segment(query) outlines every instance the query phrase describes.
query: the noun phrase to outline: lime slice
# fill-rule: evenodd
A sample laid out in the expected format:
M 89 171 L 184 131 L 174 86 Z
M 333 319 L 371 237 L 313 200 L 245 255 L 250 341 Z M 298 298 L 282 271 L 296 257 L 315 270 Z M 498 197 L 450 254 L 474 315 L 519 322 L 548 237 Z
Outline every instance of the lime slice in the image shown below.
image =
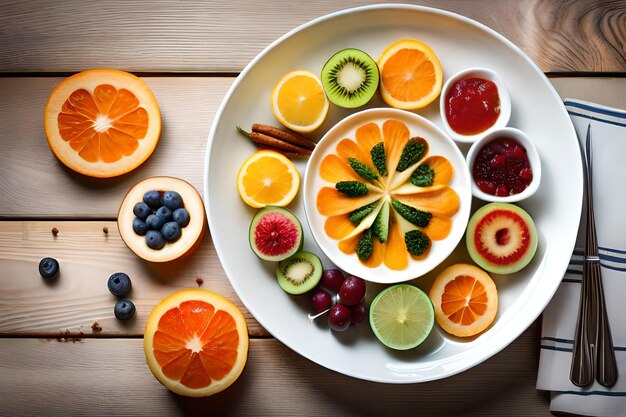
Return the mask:
M 429 297 L 420 289 L 414 286 L 406 284 L 398 284 L 385 289 L 374 299 L 370 307 L 370 324 L 374 333 L 383 344 L 393 349 L 404 350 L 414 348 L 424 341 L 432 330 L 434 323 L 434 309 Z

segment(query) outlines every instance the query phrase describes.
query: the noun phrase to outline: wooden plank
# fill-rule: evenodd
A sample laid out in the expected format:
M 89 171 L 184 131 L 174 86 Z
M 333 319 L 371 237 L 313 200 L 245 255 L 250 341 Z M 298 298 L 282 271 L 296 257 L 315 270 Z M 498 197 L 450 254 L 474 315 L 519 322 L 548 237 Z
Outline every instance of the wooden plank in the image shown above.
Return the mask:
M 63 78 L 0 78 L 0 144 L 4 150 L 0 155 L 0 217 L 29 217 L 114 218 L 125 194 L 134 184 L 146 177 L 157 175 L 167 175 L 185 179 L 203 194 L 203 167 L 206 142 L 215 113 L 234 78 L 211 77 L 193 78 L 166 77 L 144 78 L 155 94 L 161 109 L 163 124 L 161 138 L 153 155 L 141 166 L 129 174 L 114 179 L 95 179 L 86 177 L 69 170 L 57 160 L 49 149 L 43 129 L 43 112 L 48 95 Z
M 0 5 L 0 72 L 70 72 L 95 67 L 112 67 L 145 72 L 238 72 L 261 50 L 283 34 L 303 23 L 327 13 L 369 3 L 361 0 L 346 0 L 330 2 L 324 0 L 277 2 L 269 0 L 242 0 L 234 4 L 226 0 L 208 2 L 200 0 L 179 2 L 155 0 L 137 2 L 88 0 L 75 2 L 69 7 L 64 3 L 37 0 L 28 2 L 4 0 Z M 452 11 L 484 23 L 517 44 L 545 71 L 569 72 L 626 71 L 624 0 L 567 1 L 513 0 L 498 1 L 422 0 L 419 4 Z
M 0 339 L 0 396 L 3 400 L 3 412 L 7 415 L 126 415 L 206 415 L 208 409 L 211 415 L 234 415 L 381 416 L 392 412 L 394 416 L 424 416 L 445 415 L 472 416 L 501 415 L 550 416 L 548 393 L 535 390 L 538 349 L 537 340 L 538 326 L 534 325 L 524 335 L 502 352 L 482 364 L 463 373 L 443 380 L 420 384 L 404 385 L 385 385 L 353 379 L 323 368 L 298 355 L 273 339 L 252 339 L 247 365 L 239 380 L 225 391 L 213 397 L 198 399 L 180 397 L 171 393 L 154 379 L 145 362 L 141 339 L 85 339 L 72 343 L 31 339 Z
M 154 306 L 164 297 L 179 289 L 201 287 L 221 294 L 232 300 L 244 311 L 251 336 L 265 336 L 269 335 L 247 311 L 235 293 L 222 268 L 208 232 L 199 248 L 186 259 L 165 264 L 151 264 L 143 261 L 127 248 L 121 239 L 115 222 L 97 221 L 38 222 L 0 221 L 0 335 L 43 335 L 75 337 L 84 334 L 94 336 L 142 336 L 147 317 Z M 117 320 L 112 311 L 117 298 L 107 290 L 107 279 L 113 272 L 126 272 L 131 278 L 133 286 L 129 297 L 137 307 L 136 317 L 128 322 Z M 39 259 L 50 255 L 59 261 L 61 268 L 60 276 L 49 285 L 38 274 Z M 91 327 L 96 320 L 103 329 L 95 332 Z M 51 232 L 53 226 L 59 230 L 56 237 Z M 103 227 L 108 227 L 108 235 L 103 232 Z M 200 286 L 197 281 L 199 277 L 203 281 Z
M 170 175 L 190 181 L 202 194 L 204 157 L 206 142 L 213 118 L 222 99 L 232 82 L 233 78 L 193 77 L 144 77 L 155 93 L 162 109 L 164 128 L 160 142 L 153 156 L 137 170 L 119 178 L 108 180 L 95 180 L 73 173 L 57 161 L 50 151 L 43 132 L 42 115 L 46 97 L 61 79 L 56 77 L 28 78 L 0 78 L 0 142 L 0 179 L 0 218 L 115 218 L 120 203 L 129 188 L 143 178 L 154 175 Z M 559 78 L 550 79 L 561 96 L 591 100 L 611 106 L 626 108 L 626 83 L 623 78 Z M 174 163 L 170 161 L 184 161 L 184 163 Z

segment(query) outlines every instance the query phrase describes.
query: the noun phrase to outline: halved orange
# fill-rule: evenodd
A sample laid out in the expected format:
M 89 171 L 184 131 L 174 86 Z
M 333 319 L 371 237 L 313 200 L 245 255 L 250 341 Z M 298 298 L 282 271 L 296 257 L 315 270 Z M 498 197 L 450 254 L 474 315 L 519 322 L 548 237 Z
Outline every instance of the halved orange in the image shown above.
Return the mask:
M 144 335 L 144 351 L 149 368 L 156 378 L 166 387 L 177 394 L 194 397 L 213 395 L 227 388 L 239 377 L 246 363 L 249 343 L 247 328 L 243 314 L 232 302 L 220 295 L 203 289 L 184 289 L 164 298 L 153 310 L 148 318 Z
M 442 89 L 443 73 L 439 59 L 431 48 L 424 43 L 414 39 L 401 39 L 388 46 L 382 53 L 378 61 L 380 76 L 380 90 L 381 96 L 386 103 L 392 107 L 409 110 L 419 109 L 429 104 L 438 97 Z
M 310 132 L 318 128 L 325 121 L 329 107 L 329 103 L 321 82 L 318 76 L 312 72 L 305 70 L 295 70 L 284 75 L 274 86 L 271 97 L 271 107 L 274 115 L 278 121 L 286 127 L 297 132 Z
M 52 91 L 44 110 L 44 130 L 51 150 L 60 161 L 69 168 L 84 175 L 103 178 L 118 176 L 135 169 L 151 155 L 159 140 L 161 129 L 161 120 L 160 111 L 154 95 L 144 81 L 130 73 L 113 69 L 92 69 L 74 75 L 64 80 Z
M 261 208 L 268 205 L 285 206 L 289 204 L 298 193 L 300 182 L 299 172 L 293 163 L 282 154 L 269 150 L 260 150 L 249 156 L 240 167 L 237 177 L 237 189 L 244 202 L 252 207 Z
M 489 275 L 484 271 L 476 266 L 468 264 L 456 264 L 449 267 L 439 274 L 432 285 L 429 295 L 435 310 L 435 318 L 438 325 L 447 332 L 453 335 L 461 337 L 473 336 L 482 332 L 489 327 L 496 317 L 498 306 L 498 296 L 495 284 Z

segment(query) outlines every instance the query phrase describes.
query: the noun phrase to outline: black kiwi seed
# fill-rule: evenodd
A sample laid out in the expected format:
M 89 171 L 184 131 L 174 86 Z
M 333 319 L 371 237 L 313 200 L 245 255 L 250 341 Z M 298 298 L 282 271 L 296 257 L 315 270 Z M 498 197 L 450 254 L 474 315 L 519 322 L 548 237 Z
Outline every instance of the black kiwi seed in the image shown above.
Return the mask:
M 285 292 L 296 295 L 305 293 L 314 288 L 320 281 L 323 271 L 323 267 L 320 260 L 315 254 L 308 252 L 300 251 L 288 258 L 279 262 L 276 272 L 278 283 Z
M 378 87 L 379 81 L 379 74 L 376 62 L 366 52 L 353 48 L 348 48 L 340 51 L 333 55 L 324 66 L 321 73 L 321 78 L 324 89 L 330 101 L 338 106 L 346 108 L 354 108 L 359 107 L 368 103 L 375 93 Z

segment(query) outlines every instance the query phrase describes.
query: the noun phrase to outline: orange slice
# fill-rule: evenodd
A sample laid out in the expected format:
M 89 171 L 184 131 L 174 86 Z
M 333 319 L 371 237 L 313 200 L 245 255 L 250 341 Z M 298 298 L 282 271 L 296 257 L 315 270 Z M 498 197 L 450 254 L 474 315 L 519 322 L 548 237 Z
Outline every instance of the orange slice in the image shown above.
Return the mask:
M 213 395 L 227 388 L 239 377 L 246 363 L 249 342 L 246 323 L 243 314 L 233 303 L 218 294 L 203 289 L 185 289 L 177 292 L 163 299 L 153 310 L 148 318 L 144 336 L 144 349 L 148 366 L 156 378 L 167 388 L 180 395 L 196 397 Z
M 299 132 L 310 132 L 318 128 L 325 121 L 329 107 L 329 103 L 320 80 L 316 74 L 306 70 L 295 70 L 284 75 L 274 86 L 271 97 L 271 107 L 274 115 L 279 122 L 289 129 Z
M 438 97 L 442 89 L 443 71 L 438 58 L 429 46 L 417 40 L 411 39 L 402 39 L 391 44 L 383 51 L 378 61 L 381 82 L 380 87 L 381 96 L 386 103 L 392 107 L 409 110 L 419 109 L 429 104 Z
M 433 283 L 429 295 L 435 310 L 435 318 L 440 327 L 450 334 L 461 337 L 473 336 L 482 332 L 489 327 L 496 317 L 498 306 L 498 296 L 495 284 L 487 273 L 474 265 L 464 264 L 456 264 L 449 267 L 439 274 Z
M 62 81 L 52 92 L 45 107 L 44 116 L 44 128 L 50 148 L 57 158 L 70 169 L 88 176 L 104 178 L 118 176 L 135 169 L 151 155 L 159 140 L 161 129 L 161 120 L 160 111 L 154 95 L 144 81 L 129 73 L 113 69 L 92 69 L 74 75 Z
M 240 195 L 244 202 L 252 207 L 261 208 L 268 205 L 285 206 L 291 202 L 298 192 L 300 183 L 300 175 L 294 164 L 285 156 L 277 152 L 269 150 L 260 150 L 249 156 L 240 167 L 237 177 L 237 187 Z

